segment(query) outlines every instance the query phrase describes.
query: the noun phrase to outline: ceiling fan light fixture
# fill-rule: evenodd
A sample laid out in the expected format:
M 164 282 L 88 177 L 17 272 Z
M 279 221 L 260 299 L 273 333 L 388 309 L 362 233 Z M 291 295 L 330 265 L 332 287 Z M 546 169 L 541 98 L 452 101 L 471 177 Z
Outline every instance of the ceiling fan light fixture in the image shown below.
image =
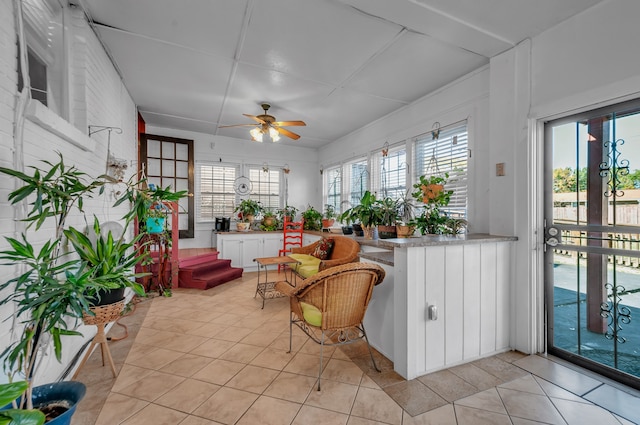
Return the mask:
M 252 140 L 258 142 L 262 142 L 262 138 L 263 134 L 260 128 L 256 127 L 250 130 L 250 134 L 252 138 Z
M 278 132 L 275 128 L 271 127 L 269 127 L 269 135 L 273 142 L 276 142 L 280 140 L 280 137 Z

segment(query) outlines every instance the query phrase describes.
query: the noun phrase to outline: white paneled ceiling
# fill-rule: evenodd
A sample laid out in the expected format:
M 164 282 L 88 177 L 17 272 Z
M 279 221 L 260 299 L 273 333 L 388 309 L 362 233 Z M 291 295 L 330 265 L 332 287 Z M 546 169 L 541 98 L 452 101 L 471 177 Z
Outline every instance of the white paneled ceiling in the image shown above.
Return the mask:
M 278 142 L 319 148 L 433 91 L 488 62 L 491 57 L 603 0 L 181 0 L 80 0 L 123 77 L 124 81 L 147 124 L 250 140 L 249 127 L 218 128 L 225 125 L 252 123 L 244 114 L 261 115 L 260 103 L 272 104 L 270 112 L 278 121 L 304 120 L 308 126 L 288 128 L 302 136 L 297 142 L 284 137 Z

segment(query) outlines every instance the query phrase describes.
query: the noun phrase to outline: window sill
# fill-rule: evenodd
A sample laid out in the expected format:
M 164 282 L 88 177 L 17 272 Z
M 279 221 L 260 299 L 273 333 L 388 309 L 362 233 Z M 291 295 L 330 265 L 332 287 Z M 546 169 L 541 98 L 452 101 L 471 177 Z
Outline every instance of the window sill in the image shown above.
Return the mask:
M 85 151 L 93 151 L 95 148 L 95 141 L 91 139 L 85 134 L 50 110 L 39 101 L 31 99 L 26 110 L 26 118 L 46 130 L 56 135 Z

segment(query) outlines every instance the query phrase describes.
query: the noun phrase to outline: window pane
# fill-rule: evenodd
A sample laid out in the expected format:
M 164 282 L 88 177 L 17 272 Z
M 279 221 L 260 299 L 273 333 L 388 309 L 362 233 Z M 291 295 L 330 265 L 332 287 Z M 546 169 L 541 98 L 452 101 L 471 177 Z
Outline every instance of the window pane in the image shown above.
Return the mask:
M 200 200 L 198 206 L 198 220 L 214 220 L 215 217 L 228 217 L 232 216 L 235 205 L 235 199 L 234 182 L 236 178 L 236 166 L 207 165 L 199 165 L 200 183 Z
M 362 159 L 360 160 L 345 164 L 344 168 L 347 174 L 347 192 L 345 197 L 351 206 L 359 205 L 362 197 L 368 189 L 368 184 L 369 176 L 367 168 L 367 159 Z
M 65 75 L 67 68 L 64 41 L 64 16 L 62 4 L 57 0 L 22 0 L 26 40 L 28 48 L 28 62 L 33 98 L 39 100 L 59 116 L 67 119 L 66 112 L 63 108 L 65 88 Z
M 406 151 L 404 146 L 391 150 L 385 158 L 382 154 L 376 156 L 378 169 L 379 178 L 378 187 L 372 189 L 377 193 L 378 198 L 382 198 L 389 197 L 393 199 L 398 199 L 405 195 L 406 191 L 406 173 L 407 169 L 406 158 Z
M 252 183 L 253 187 L 249 197 L 261 203 L 262 207 L 274 212 L 282 206 L 280 200 L 280 190 L 281 170 L 269 170 L 265 171 L 262 167 L 249 167 L 249 177 Z
M 165 158 L 173 159 L 175 157 L 174 146 L 175 148 L 175 143 L 171 142 L 162 142 L 162 157 Z
M 342 183 L 341 174 L 341 167 L 334 167 L 324 171 L 325 178 L 324 183 L 324 195 L 325 203 L 333 206 L 335 211 L 337 214 L 341 213 L 341 187 Z

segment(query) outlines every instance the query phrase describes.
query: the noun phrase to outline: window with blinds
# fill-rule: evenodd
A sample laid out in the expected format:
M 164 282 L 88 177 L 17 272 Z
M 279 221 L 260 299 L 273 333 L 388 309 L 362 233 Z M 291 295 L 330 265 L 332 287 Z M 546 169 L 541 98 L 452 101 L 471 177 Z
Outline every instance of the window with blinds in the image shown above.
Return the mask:
M 198 219 L 201 221 L 212 221 L 217 217 L 231 217 L 234 213 L 236 195 L 234 189 L 234 183 L 237 173 L 237 166 L 209 165 L 199 165 L 200 185 L 200 201 L 198 207 Z
M 345 178 L 345 186 L 346 190 L 344 198 L 349 204 L 352 207 L 360 204 L 360 201 L 365 192 L 369 189 L 369 175 L 366 157 L 358 160 L 352 161 L 343 165 L 343 171 Z
M 324 183 L 325 205 L 333 205 L 336 214 L 342 213 L 341 204 L 342 186 L 341 167 L 336 167 L 330 168 L 324 171 Z
M 446 190 L 454 190 L 449 205 L 445 210 L 454 215 L 464 218 L 467 212 L 468 158 L 468 138 L 466 120 L 464 123 L 440 129 L 439 136 L 435 137 L 429 132 L 416 137 L 414 143 L 414 181 L 418 181 L 421 175 L 431 176 L 448 174 Z
M 67 69 L 65 52 L 67 48 L 65 38 L 65 30 L 66 26 L 64 8 L 61 0 L 22 0 L 22 12 L 25 28 L 25 36 L 27 48 L 27 60 L 32 98 L 39 101 L 52 111 L 63 118 L 68 118 L 68 112 L 64 106 L 68 96 L 66 78 Z M 21 61 L 18 60 L 18 91 L 22 90 L 24 86 L 21 69 Z
M 406 149 L 405 144 L 400 145 L 389 149 L 385 157 L 380 151 L 372 155 L 372 177 L 373 175 L 371 190 L 376 193 L 377 199 L 389 197 L 393 199 L 399 199 L 406 194 L 407 176 Z
M 281 182 L 281 170 L 275 170 L 265 169 L 262 167 L 253 167 L 249 167 L 249 176 L 253 187 L 249 197 L 261 203 L 262 207 L 273 212 L 282 207 L 280 194 Z

